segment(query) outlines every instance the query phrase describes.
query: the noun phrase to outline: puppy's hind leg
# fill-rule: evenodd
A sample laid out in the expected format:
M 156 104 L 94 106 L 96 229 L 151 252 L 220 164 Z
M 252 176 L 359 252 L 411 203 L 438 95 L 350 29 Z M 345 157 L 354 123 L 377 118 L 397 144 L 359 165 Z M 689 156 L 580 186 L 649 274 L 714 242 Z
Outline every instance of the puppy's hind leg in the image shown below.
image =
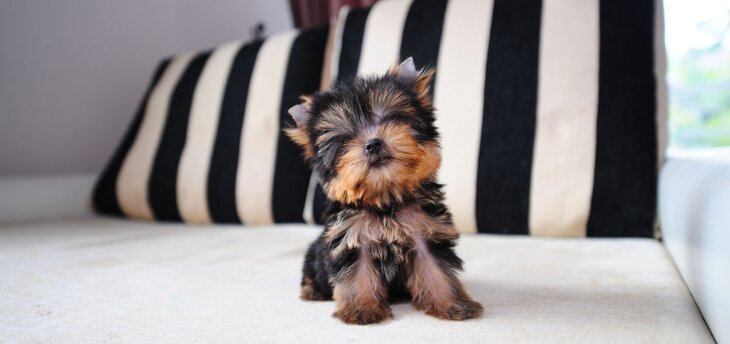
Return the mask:
M 301 287 L 300 299 L 311 301 L 325 301 L 332 300 L 332 288 L 329 282 L 329 277 L 325 265 L 324 254 L 326 254 L 322 238 L 321 237 L 314 241 L 310 246 L 305 257 Z

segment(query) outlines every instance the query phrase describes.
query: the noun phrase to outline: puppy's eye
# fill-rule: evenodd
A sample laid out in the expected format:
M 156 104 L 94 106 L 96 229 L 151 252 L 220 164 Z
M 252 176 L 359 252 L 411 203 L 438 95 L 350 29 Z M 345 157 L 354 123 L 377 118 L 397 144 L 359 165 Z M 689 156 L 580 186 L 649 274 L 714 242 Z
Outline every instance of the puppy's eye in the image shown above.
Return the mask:
M 333 166 L 337 159 L 339 155 L 342 148 L 349 139 L 349 137 L 345 135 L 339 135 L 331 137 L 324 141 L 318 144 L 317 155 L 321 162 L 326 166 Z
M 400 123 L 409 124 L 413 122 L 414 120 L 413 116 L 411 115 L 399 112 L 393 112 L 395 113 L 390 113 L 383 117 L 383 118 L 380 123 Z

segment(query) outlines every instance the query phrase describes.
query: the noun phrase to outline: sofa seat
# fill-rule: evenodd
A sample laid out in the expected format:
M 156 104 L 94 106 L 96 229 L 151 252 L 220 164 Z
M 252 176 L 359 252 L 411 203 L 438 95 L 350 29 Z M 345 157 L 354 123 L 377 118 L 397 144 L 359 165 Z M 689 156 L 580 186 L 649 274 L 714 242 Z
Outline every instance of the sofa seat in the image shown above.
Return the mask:
M 424 342 L 630 342 L 701 343 L 714 341 L 701 315 L 663 245 L 652 239 L 566 239 L 480 235 L 462 236 L 457 251 L 465 261 L 464 283 L 473 296 L 485 306 L 485 314 L 477 320 L 454 322 L 436 319 L 417 311 L 408 303 L 393 305 L 394 318 L 381 324 L 368 326 L 346 325 L 332 317 L 334 302 L 304 302 L 298 298 L 301 261 L 307 244 L 317 236 L 320 228 L 301 225 L 258 227 L 223 226 L 197 227 L 178 224 L 156 224 L 98 217 L 0 226 L 0 336 L 3 342 L 229 342 L 233 343 L 262 342 Z

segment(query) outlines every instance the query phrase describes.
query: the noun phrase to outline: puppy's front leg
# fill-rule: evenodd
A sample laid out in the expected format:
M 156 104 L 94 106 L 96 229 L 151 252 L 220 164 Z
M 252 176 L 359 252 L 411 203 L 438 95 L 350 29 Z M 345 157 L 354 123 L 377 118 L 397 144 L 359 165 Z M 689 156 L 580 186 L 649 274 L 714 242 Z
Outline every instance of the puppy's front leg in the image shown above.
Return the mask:
M 356 249 L 352 249 L 348 252 L 343 252 L 341 259 L 356 256 L 356 261 L 345 265 L 335 276 L 334 291 L 333 295 L 336 303 L 336 311 L 333 315 L 346 323 L 357 324 L 367 324 L 380 322 L 393 316 L 387 301 L 387 291 L 379 274 L 373 263 L 369 244 L 365 243 Z
M 407 285 L 412 297 L 412 301 L 416 307 L 430 315 L 449 320 L 463 320 L 478 317 L 482 312 L 482 306 L 474 300 L 467 294 L 457 276 L 457 271 L 461 269 L 461 261 L 452 250 L 452 241 L 436 242 L 428 242 L 420 236 L 416 236 L 413 249 L 411 267 Z

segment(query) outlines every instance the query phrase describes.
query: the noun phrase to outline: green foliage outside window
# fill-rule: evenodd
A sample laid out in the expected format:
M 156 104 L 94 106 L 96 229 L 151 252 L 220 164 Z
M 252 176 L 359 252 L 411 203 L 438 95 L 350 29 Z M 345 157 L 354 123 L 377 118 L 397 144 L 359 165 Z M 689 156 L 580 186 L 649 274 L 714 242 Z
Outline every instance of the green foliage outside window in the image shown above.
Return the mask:
M 668 68 L 670 141 L 672 146 L 682 148 L 730 146 L 730 2 L 717 1 L 667 0 L 665 4 L 666 8 L 667 45 L 669 53 Z

